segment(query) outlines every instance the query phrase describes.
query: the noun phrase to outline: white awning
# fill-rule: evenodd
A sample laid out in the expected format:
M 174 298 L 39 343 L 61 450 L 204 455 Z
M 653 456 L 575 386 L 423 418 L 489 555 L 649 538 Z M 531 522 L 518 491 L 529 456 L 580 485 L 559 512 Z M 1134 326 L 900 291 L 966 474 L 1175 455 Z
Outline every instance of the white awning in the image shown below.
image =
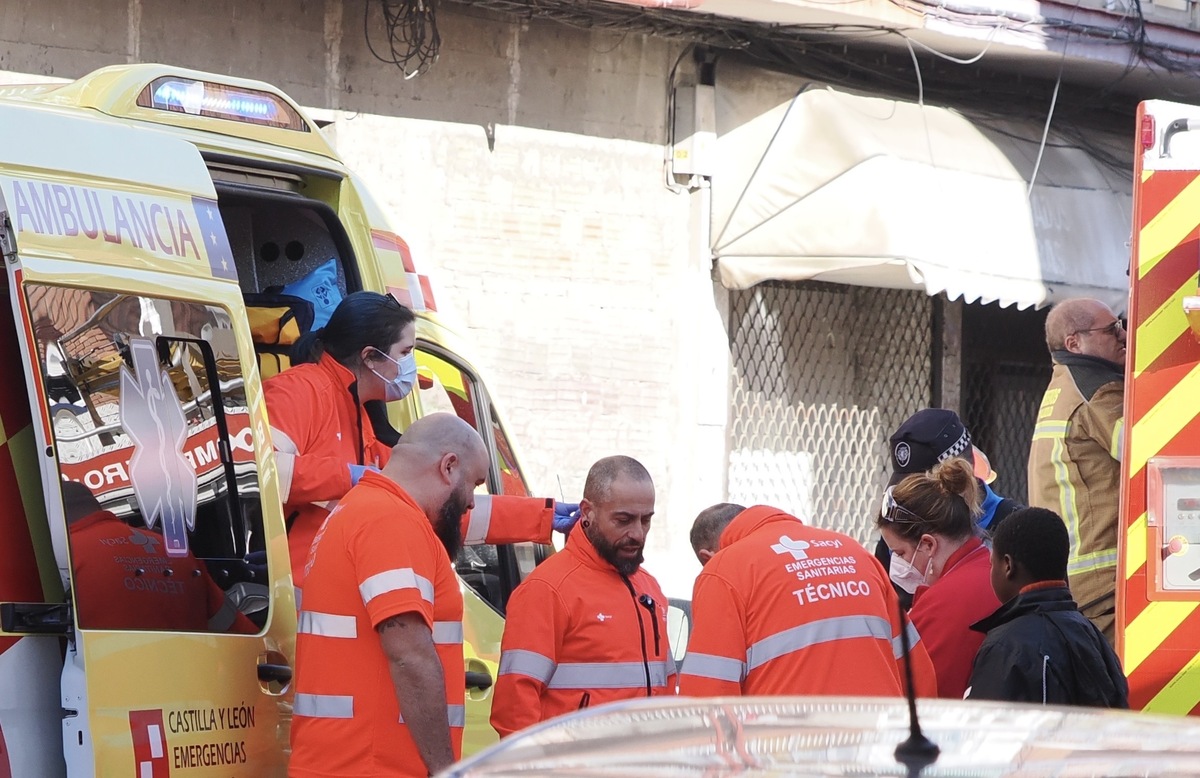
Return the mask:
M 718 166 L 713 178 L 712 250 L 723 284 L 741 290 L 766 279 L 826 281 L 875 287 L 910 288 L 975 302 L 1041 306 L 1066 297 L 1092 295 L 1123 311 L 1127 301 L 1131 204 L 1131 139 L 1089 135 L 1086 150 L 1051 131 L 1030 198 L 1027 194 L 1043 129 L 1039 122 L 967 117 L 953 110 L 849 94 L 787 76 L 764 80 L 762 72 L 722 62 L 717 89 Z

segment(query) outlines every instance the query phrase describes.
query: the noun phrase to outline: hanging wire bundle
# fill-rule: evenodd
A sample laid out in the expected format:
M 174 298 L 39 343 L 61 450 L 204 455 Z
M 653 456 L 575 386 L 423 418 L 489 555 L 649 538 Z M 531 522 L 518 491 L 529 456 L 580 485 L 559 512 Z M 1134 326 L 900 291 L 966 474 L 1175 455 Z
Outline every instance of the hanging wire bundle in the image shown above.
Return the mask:
M 402 70 L 407 80 L 429 70 L 437 60 L 441 42 L 440 35 L 437 28 L 436 9 L 437 0 L 377 0 L 382 13 L 388 46 L 385 53 L 381 54 L 372 42 L 371 31 L 372 2 L 365 3 L 364 20 L 364 33 L 369 50 L 380 61 L 394 65 Z

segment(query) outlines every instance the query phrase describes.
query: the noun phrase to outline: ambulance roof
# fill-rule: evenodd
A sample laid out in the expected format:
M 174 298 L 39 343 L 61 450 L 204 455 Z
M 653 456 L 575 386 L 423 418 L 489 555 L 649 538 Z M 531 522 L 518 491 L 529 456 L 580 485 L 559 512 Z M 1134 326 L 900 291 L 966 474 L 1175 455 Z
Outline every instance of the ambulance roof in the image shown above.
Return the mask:
M 311 118 L 284 92 L 264 82 L 158 64 L 132 64 L 102 68 L 69 83 L 58 85 L 22 85 L 0 88 L 0 99 L 93 110 L 116 118 L 163 125 L 246 140 L 338 160 L 337 154 Z

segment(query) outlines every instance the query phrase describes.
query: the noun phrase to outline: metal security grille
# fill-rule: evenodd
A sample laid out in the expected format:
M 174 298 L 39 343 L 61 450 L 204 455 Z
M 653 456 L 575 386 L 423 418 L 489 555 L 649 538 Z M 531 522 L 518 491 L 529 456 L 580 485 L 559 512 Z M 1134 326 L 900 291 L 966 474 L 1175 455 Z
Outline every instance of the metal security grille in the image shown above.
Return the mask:
M 963 367 L 962 418 L 970 430 L 976 445 L 985 452 L 998 476 L 992 487 L 999 494 L 1022 503 L 1027 503 L 1027 460 L 1036 414 L 1051 374 L 1051 361 L 1044 342 L 1044 319 L 1047 311 L 1020 310 L 993 305 L 966 305 L 963 318 Z
M 780 507 L 818 526 L 842 531 L 866 543 L 872 535 L 879 498 L 890 468 L 886 438 L 905 418 L 929 403 L 932 300 L 923 293 L 819 283 L 771 281 L 731 294 L 730 336 L 734 375 L 729 472 L 729 500 L 744 504 L 764 503 Z
M 1036 414 L 1051 374 L 1050 365 L 1006 364 L 969 364 L 964 366 L 964 419 L 976 443 L 988 456 L 997 477 L 991 486 L 999 494 L 1025 504 L 1027 500 L 1027 462 Z

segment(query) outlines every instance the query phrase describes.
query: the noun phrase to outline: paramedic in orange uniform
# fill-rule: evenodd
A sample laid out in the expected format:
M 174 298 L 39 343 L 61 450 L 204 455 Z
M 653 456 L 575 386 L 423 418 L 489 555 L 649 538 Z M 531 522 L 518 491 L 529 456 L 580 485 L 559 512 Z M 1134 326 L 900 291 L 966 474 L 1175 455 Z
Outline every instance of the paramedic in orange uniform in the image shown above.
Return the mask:
M 835 695 L 896 696 L 904 694 L 902 646 L 896 594 L 880 563 L 860 543 L 846 535 L 805 525 L 798 519 L 773 507 L 724 504 L 703 511 L 696 521 L 712 534 L 711 513 L 717 513 L 719 548 L 705 563 L 695 584 L 692 603 L 693 626 L 680 678 L 680 694 L 697 696 L 776 695 Z M 916 694 L 934 697 L 936 682 L 929 656 L 912 626 L 908 626 Z
M 74 606 L 80 627 L 91 629 L 152 630 L 253 634 L 259 629 L 229 601 L 224 591 L 213 581 L 204 565 L 190 553 L 183 557 L 167 556 L 161 534 L 148 529 L 131 526 L 103 507 L 87 487 L 78 482 L 64 481 L 61 485 L 71 551 L 71 572 L 76 600 Z
M 351 293 L 339 304 L 325 326 L 300 338 L 293 350 L 293 362 L 302 362 L 263 382 L 278 467 L 295 586 L 303 585 L 303 565 L 315 533 L 336 502 L 369 471 L 383 468 L 391 454 L 388 446 L 377 439 L 363 405 L 368 402 L 401 400 L 412 391 L 418 374 L 414 355 L 415 323 L 413 312 L 387 295 L 364 291 Z M 475 511 L 463 518 L 466 543 L 549 542 L 552 527 L 570 526 L 574 505 L 538 498 L 477 495 Z
M 655 578 L 641 567 L 644 544 L 654 510 L 654 485 L 646 469 L 632 457 L 614 456 L 599 460 L 591 467 L 585 483 L 580 530 L 570 533 L 564 550 L 542 563 L 517 587 L 509 602 L 490 722 L 502 737 L 554 716 L 593 705 L 633 698 L 675 694 L 676 671 L 667 638 L 666 600 Z
M 461 519 L 488 473 L 488 456 L 481 439 L 467 423 L 452 415 L 437 413 L 413 422 L 381 473 L 367 472 L 324 522 L 309 552 L 303 608 L 298 619 L 296 682 L 289 777 L 308 778 L 331 776 L 428 776 L 460 758 L 464 717 L 463 599 L 451 564 L 461 541 Z

